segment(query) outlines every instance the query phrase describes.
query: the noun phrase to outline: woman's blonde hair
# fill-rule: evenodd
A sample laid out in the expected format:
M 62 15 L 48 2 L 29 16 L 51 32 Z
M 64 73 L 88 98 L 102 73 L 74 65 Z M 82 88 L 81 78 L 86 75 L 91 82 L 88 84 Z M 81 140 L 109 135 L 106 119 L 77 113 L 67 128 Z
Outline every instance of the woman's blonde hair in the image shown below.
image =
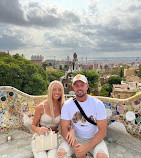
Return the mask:
M 62 92 L 62 94 L 60 98 L 58 99 L 60 107 L 60 111 L 61 113 L 61 109 L 63 105 L 64 101 L 64 88 L 61 82 L 56 80 L 55 80 L 51 82 L 48 88 L 48 97 L 47 98 L 50 110 L 52 118 L 53 125 L 55 123 L 55 119 L 53 105 L 53 101 L 52 97 L 53 89 L 55 85 L 55 84 L 59 84 L 61 88 Z

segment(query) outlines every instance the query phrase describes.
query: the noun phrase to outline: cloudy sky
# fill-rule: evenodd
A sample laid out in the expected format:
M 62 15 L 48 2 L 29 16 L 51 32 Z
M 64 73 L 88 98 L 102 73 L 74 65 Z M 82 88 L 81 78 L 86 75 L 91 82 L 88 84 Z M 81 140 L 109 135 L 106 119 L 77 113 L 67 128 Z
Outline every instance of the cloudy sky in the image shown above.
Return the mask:
M 0 51 L 5 51 L 9 50 L 10 54 L 14 54 L 18 53 L 24 55 L 26 59 L 30 59 L 32 55 L 42 55 L 45 59 L 52 58 L 61 59 L 65 59 L 68 55 L 71 59 L 74 52 L 78 53 L 78 58 L 86 58 L 90 59 L 100 57 L 141 57 L 141 0 L 0 0 Z

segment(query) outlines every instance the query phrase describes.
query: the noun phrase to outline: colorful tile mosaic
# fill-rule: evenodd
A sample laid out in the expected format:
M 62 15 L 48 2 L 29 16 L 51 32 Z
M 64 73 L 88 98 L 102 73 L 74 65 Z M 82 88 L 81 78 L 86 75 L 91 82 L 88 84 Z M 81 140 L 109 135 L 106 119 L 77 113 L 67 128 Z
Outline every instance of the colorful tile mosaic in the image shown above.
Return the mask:
M 6 132 L 10 129 L 12 128 L 16 128 L 24 130 L 26 130 L 26 128 L 24 128 L 24 123 L 23 119 L 24 115 L 25 115 L 32 119 L 36 105 L 37 105 L 44 100 L 45 100 L 47 96 L 31 96 L 20 91 L 12 87 L 6 86 L 1 86 L 0 89 L 0 122 L 1 120 L 0 128 L 0 132 Z
M 116 121 L 117 122 L 123 123 L 127 131 L 127 132 L 136 137 L 140 139 L 141 139 L 141 93 L 138 94 L 130 98 L 126 99 L 122 99 L 110 98 L 102 97 L 98 96 L 97 98 L 99 98 L 104 104 L 106 108 L 108 117 L 108 125 Z
M 23 119 L 24 115 L 25 115 L 32 119 L 36 105 L 37 105 L 41 102 L 46 99 L 47 96 L 32 96 L 24 93 L 12 87 L 8 86 L 1 86 L 0 89 L 0 123 L 1 121 L 0 128 L 0 132 L 5 132 L 12 128 L 20 128 L 25 131 L 24 127 L 24 123 Z M 119 99 L 104 97 L 96 96 L 101 100 L 102 100 L 106 108 L 108 117 L 108 125 L 116 121 L 124 124 L 125 127 L 128 132 L 132 135 L 141 139 L 141 93 L 138 94 L 128 99 Z

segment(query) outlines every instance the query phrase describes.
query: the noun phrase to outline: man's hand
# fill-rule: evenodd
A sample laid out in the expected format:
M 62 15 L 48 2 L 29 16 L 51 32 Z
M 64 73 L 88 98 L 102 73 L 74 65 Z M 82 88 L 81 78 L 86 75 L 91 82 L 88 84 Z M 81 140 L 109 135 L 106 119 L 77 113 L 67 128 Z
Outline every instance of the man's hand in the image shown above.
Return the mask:
M 86 152 L 86 147 L 82 144 L 79 143 L 75 145 L 74 148 L 75 154 L 77 158 L 85 158 L 86 156 L 87 150 Z

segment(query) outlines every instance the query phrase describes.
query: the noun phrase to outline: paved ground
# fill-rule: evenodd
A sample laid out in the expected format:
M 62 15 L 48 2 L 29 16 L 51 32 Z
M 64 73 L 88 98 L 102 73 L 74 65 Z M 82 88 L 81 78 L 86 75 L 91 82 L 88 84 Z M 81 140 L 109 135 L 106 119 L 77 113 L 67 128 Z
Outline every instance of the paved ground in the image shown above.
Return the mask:
M 137 139 L 133 137 L 125 131 L 123 126 L 120 123 L 120 127 L 123 127 L 118 130 L 117 129 L 117 124 L 113 125 L 108 129 L 108 136 L 106 139 L 106 143 L 108 147 L 110 156 L 110 158 L 141 158 L 141 140 Z M 27 136 L 29 137 L 26 138 L 15 140 L 10 141 L 6 143 L 0 145 L 0 158 L 33 158 L 33 155 L 31 151 L 31 147 L 30 143 L 31 141 L 31 137 Z M 92 157 L 88 155 L 87 158 L 91 158 Z M 118 123 L 118 127 L 119 129 L 119 125 Z
M 33 158 L 32 151 L 31 153 L 31 148 L 30 144 L 31 138 L 25 138 L 27 139 L 22 139 L 22 143 L 21 145 L 21 140 L 15 140 L 11 142 L 5 143 L 7 144 L 0 145 L 0 158 Z M 141 151 L 136 151 L 136 149 L 131 149 L 119 144 L 115 143 L 110 143 L 106 141 L 106 143 L 107 143 L 110 155 L 110 158 L 141 158 Z M 92 157 L 88 155 L 87 158 L 88 158 Z

